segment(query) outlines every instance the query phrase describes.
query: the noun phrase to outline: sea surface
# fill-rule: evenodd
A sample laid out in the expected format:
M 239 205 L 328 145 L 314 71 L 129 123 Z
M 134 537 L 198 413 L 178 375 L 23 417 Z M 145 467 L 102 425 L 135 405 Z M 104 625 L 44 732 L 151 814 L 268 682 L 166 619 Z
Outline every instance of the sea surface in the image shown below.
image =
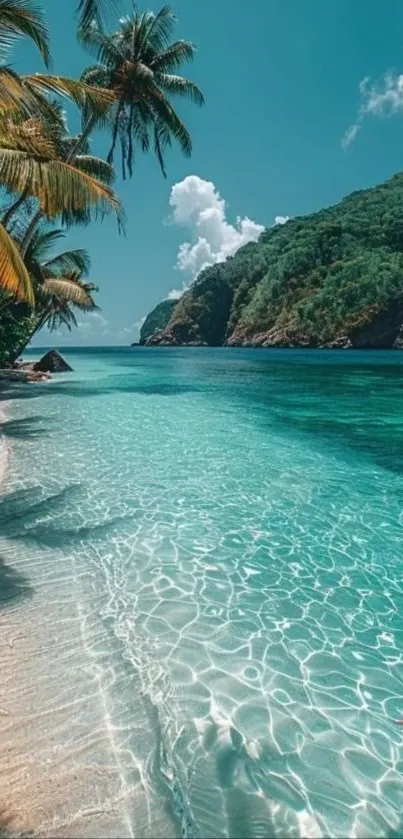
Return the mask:
M 31 826 L 40 836 L 159 837 L 398 837 L 403 835 L 403 598 L 403 353 L 314 351 L 108 348 L 64 352 L 75 372 L 2 394 L 8 462 L 0 506 L 0 753 L 17 809 L 30 800 Z

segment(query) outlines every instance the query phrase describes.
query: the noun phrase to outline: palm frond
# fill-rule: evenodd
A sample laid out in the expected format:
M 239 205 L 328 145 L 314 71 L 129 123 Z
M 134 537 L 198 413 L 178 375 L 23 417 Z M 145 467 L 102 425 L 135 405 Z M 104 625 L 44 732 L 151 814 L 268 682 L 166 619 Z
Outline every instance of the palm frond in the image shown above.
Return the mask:
M 27 109 L 26 92 L 24 89 L 22 81 L 19 75 L 9 67 L 3 65 L 0 69 L 0 115 L 5 113 L 16 112 L 20 109 Z
M 142 15 L 141 20 L 136 15 L 133 22 L 138 29 L 138 33 L 137 44 L 141 51 L 143 50 L 146 45 L 154 51 L 158 52 L 167 47 L 175 23 L 177 19 L 172 9 L 169 5 L 165 5 L 156 14 L 152 12 L 147 12 Z
M 188 130 L 168 100 L 160 90 L 156 90 L 155 95 L 149 105 L 155 116 L 156 122 L 165 122 L 166 126 L 173 137 L 180 146 L 183 153 L 189 157 L 192 151 L 192 142 L 190 134 Z
M 100 62 L 107 68 L 113 68 L 118 64 L 125 60 L 125 53 L 120 44 L 114 36 L 106 35 L 102 30 L 95 26 L 79 30 L 78 39 L 82 46 Z
M 88 275 L 91 267 L 91 260 L 88 252 L 84 249 L 76 249 L 60 253 L 43 263 L 43 271 L 46 278 L 59 278 L 65 275 L 72 274 L 76 274 L 82 277 Z
M 80 108 L 89 105 L 98 112 L 102 113 L 108 110 L 113 102 L 114 98 L 114 92 L 103 88 L 93 86 L 82 81 L 75 80 L 60 76 L 40 74 L 34 74 L 23 76 L 23 84 L 28 93 L 51 93 L 66 97 L 75 102 Z
M 81 154 L 74 157 L 74 166 L 81 171 L 100 181 L 105 184 L 110 185 L 114 182 L 116 175 L 114 167 L 102 158 L 100 158 L 90 155 L 83 155 Z
M 27 248 L 24 259 L 28 269 L 35 262 L 40 264 L 45 263 L 47 259 L 57 243 L 67 235 L 63 229 L 49 229 L 46 225 L 42 225 L 35 233 L 30 242 Z
M 171 44 L 164 50 L 155 54 L 152 59 L 150 65 L 155 72 L 159 72 L 168 73 L 177 68 L 184 63 L 193 61 L 196 48 L 191 42 L 180 40 Z
M 91 295 L 84 286 L 73 278 L 63 277 L 61 278 L 47 278 L 42 287 L 42 291 L 45 295 L 55 297 L 63 303 L 71 304 L 83 311 L 93 311 L 98 308 L 95 303 Z
M 70 332 L 73 328 L 78 326 L 77 320 L 74 313 L 66 303 L 65 308 L 60 308 L 56 311 L 51 311 L 43 325 L 47 325 L 50 331 L 54 331 L 58 329 L 62 326 L 66 327 Z
M 7 119 L 0 120 L 0 148 L 12 149 L 41 157 L 49 158 L 55 155 L 55 147 L 49 135 L 45 133 L 43 124 L 39 119 L 28 119 L 21 123 L 15 123 L 11 120 Z
M 52 219 L 64 210 L 77 211 L 88 209 L 92 206 L 103 213 L 114 210 L 119 218 L 122 213 L 119 201 L 112 189 L 107 185 L 93 178 L 85 172 L 77 169 L 73 165 L 58 159 L 45 159 L 35 158 L 23 151 L 12 149 L 0 148 L 0 183 L 14 192 L 26 190 L 29 195 L 37 198 L 45 215 Z
M 158 82 L 160 87 L 165 91 L 171 94 L 187 97 L 200 107 L 204 105 L 205 101 L 204 97 L 199 87 L 194 83 L 182 77 L 182 76 L 160 73 L 158 76 Z
M 29 0 L 0 0 L 0 50 L 8 47 L 19 36 L 23 36 L 32 40 L 38 48 L 47 67 L 50 62 L 49 35 L 43 15 L 37 5 Z
M 16 243 L 8 233 L 4 227 L 0 223 L 0 288 L 17 298 L 22 299 L 32 305 L 34 301 L 34 297 L 31 280 Z
M 108 11 L 117 11 L 119 3 L 115 0 L 79 0 L 78 6 L 79 22 L 79 27 L 86 29 L 90 27 L 95 22 L 96 25 L 101 26 L 104 18 Z

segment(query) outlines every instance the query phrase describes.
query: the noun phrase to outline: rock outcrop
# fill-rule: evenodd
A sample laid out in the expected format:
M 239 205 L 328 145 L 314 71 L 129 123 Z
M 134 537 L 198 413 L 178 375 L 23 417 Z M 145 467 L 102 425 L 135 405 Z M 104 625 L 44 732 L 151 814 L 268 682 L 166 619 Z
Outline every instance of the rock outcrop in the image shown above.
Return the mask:
M 64 372 L 71 372 L 72 369 L 59 352 L 53 349 L 47 352 L 38 362 L 34 363 L 33 368 L 34 371 L 55 373 Z

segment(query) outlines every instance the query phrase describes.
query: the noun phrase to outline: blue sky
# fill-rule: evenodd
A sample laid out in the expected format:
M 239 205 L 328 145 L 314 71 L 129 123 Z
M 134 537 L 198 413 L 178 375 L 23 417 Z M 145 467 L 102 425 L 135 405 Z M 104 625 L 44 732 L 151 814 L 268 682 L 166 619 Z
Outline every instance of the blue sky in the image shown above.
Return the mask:
M 168 177 L 164 180 L 152 155 L 139 157 L 132 181 L 118 180 L 117 187 L 127 215 L 127 238 L 119 237 L 113 219 L 69 234 L 70 245 L 88 247 L 92 257 L 92 279 L 100 285 L 99 302 L 103 315 L 90 319 L 70 337 L 53 338 L 46 333 L 38 339 L 40 344 L 121 344 L 136 339 L 136 323 L 173 289 L 190 283 L 197 266 L 180 272 L 176 266 L 179 247 L 187 241 L 194 245 L 201 231 L 194 226 L 199 216 L 184 211 L 183 190 L 176 190 L 178 204 L 170 206 L 171 188 L 193 175 L 184 194 L 208 207 L 210 202 L 221 224 L 220 235 L 241 242 L 243 234 L 231 227 L 239 216 L 268 227 L 276 217 L 302 215 L 338 201 L 351 191 L 381 182 L 403 167 L 403 79 L 399 82 L 398 74 L 403 72 L 403 6 L 400 0 L 273 0 L 252 0 L 246 5 L 229 0 L 176 0 L 172 4 L 178 17 L 176 36 L 193 40 L 198 48 L 196 61 L 183 71 L 201 86 L 207 101 L 203 110 L 179 102 L 179 109 L 189 125 L 194 141 L 194 154 L 189 161 L 173 150 L 167 157 Z M 93 60 L 86 57 L 75 41 L 74 0 L 41 0 L 51 28 L 54 72 L 75 76 Z M 14 50 L 13 63 L 20 72 L 42 69 L 34 50 L 25 45 Z M 361 126 L 347 148 L 342 148 L 342 136 L 353 125 Z M 94 151 L 101 154 L 107 147 L 103 136 L 94 139 Z M 145 7 L 158 9 L 160 4 L 149 3 Z

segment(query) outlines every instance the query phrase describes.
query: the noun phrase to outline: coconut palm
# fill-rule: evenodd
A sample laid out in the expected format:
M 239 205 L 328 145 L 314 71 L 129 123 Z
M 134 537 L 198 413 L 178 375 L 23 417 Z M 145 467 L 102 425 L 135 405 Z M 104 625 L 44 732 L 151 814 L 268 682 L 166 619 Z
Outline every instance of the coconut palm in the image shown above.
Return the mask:
M 113 91 L 116 100 L 109 109 L 109 124 L 111 129 L 112 139 L 108 160 L 113 162 L 116 145 L 120 143 L 123 176 L 132 175 L 136 145 L 146 152 L 153 145 L 162 171 L 165 176 L 164 150 L 176 141 L 185 155 L 190 156 L 192 148 L 192 141 L 188 130 L 178 115 L 171 101 L 172 97 L 185 97 L 200 106 L 204 103 L 203 95 L 197 85 L 175 72 L 185 61 L 193 60 L 195 47 L 188 41 L 171 41 L 173 26 L 176 19 L 170 7 L 164 6 L 158 13 L 133 11 L 132 15 L 122 20 L 119 30 L 112 34 L 105 34 L 99 26 L 93 25 L 80 30 L 80 39 L 85 48 L 96 57 L 98 64 L 87 69 L 80 79 L 89 85 Z M 87 116 L 90 123 L 91 119 L 87 109 Z
M 28 118 L 40 109 L 47 114 L 49 92 L 70 97 L 81 107 L 86 106 L 99 115 L 111 102 L 111 92 L 93 89 L 83 83 L 57 76 L 46 76 L 39 74 L 21 77 L 4 64 L 0 69 L 0 184 L 11 192 L 19 194 L 18 200 L 8 212 L 6 224 L 29 195 L 39 200 L 40 210 L 52 218 L 62 211 L 88 214 L 90 206 L 119 209 L 116 197 L 110 189 L 88 173 L 58 158 L 48 138 L 41 136 L 40 126 Z M 0 60 L 4 62 L 8 50 L 18 36 L 28 36 L 38 47 L 46 64 L 50 60 L 48 35 L 42 15 L 31 0 L 0 0 Z M 30 278 L 15 242 L 5 227 L 0 224 L 0 288 L 15 296 L 32 302 L 33 296 Z M 26 121 L 22 126 L 17 124 L 22 120 Z
M 26 319 L 30 313 L 29 327 L 25 333 L 23 340 L 15 350 L 13 361 L 18 357 L 34 336 L 46 325 L 52 331 L 63 325 L 70 330 L 77 323 L 74 310 L 89 312 L 97 309 L 93 296 L 97 289 L 96 285 L 85 280 L 90 270 L 90 259 L 87 251 L 80 249 L 63 251 L 54 255 L 53 250 L 55 246 L 66 234 L 62 229 L 52 229 L 42 226 L 35 234 L 30 242 L 25 255 L 25 265 L 35 292 L 35 306 L 31 309 L 27 303 L 17 304 L 11 300 L 6 310 L 15 318 Z

